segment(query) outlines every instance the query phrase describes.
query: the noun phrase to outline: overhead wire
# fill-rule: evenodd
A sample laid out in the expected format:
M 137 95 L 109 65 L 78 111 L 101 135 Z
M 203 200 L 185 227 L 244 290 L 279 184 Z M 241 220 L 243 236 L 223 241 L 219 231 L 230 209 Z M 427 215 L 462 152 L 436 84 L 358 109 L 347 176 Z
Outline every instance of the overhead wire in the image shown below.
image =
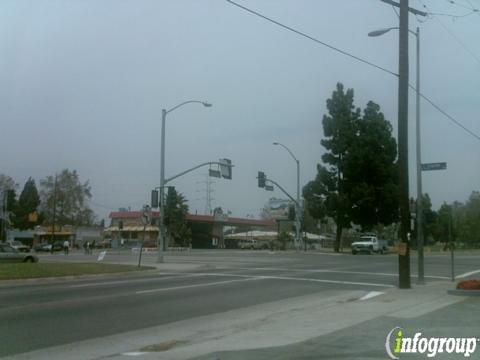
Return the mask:
M 398 77 L 398 74 L 385 68 L 347 52 L 329 44 L 320 40 L 300 31 L 279 22 L 268 17 L 253 10 L 243 6 L 231 0 L 225 0 L 228 2 L 242 9 L 255 15 L 279 26 L 299 35 L 329 48 L 344 55 L 385 72 Z
M 434 17 L 439 24 L 443 27 L 445 31 L 447 31 L 468 54 L 480 64 L 480 57 L 476 55 L 473 51 L 471 51 L 469 47 L 446 26 L 438 17 L 434 16 Z M 431 11 L 430 10 L 422 0 L 420 0 L 420 2 L 427 11 Z
M 301 36 L 349 57 L 382 71 L 398 77 L 398 74 L 385 68 L 340 49 L 324 42 L 316 38 L 270 18 L 260 13 L 235 2 L 231 0 L 225 0 L 225 1 L 254 15 Z M 426 96 L 421 93 L 419 95 L 436 109 L 455 124 L 478 140 L 480 140 L 480 136 L 466 127 L 461 123 Z M 416 91 L 416 89 L 409 83 L 409 87 Z

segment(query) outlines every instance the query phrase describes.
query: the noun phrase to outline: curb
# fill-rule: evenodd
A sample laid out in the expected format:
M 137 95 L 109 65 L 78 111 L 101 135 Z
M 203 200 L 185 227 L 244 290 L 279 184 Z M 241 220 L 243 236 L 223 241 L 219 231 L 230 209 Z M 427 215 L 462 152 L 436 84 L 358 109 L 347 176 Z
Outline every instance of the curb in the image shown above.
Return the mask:
M 457 289 L 453 290 L 448 290 L 447 293 L 451 295 L 462 296 L 480 297 L 480 290 L 468 290 Z

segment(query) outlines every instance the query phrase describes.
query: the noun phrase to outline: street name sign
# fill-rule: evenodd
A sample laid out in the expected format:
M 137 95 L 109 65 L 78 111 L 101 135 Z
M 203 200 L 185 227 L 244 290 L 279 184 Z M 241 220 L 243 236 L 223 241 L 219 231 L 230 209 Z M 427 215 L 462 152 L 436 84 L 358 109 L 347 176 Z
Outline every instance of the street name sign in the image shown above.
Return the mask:
M 445 162 L 441 162 L 437 163 L 429 163 L 421 164 L 421 170 L 423 171 L 442 170 L 448 169 L 447 168 L 447 163 Z

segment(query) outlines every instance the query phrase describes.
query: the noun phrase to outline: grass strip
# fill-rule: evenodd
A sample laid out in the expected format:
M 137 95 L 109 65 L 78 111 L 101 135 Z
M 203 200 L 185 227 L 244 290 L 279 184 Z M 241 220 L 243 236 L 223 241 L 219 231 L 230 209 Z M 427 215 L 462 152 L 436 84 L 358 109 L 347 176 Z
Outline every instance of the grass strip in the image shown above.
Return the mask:
M 113 264 L 103 263 L 78 263 L 46 262 L 41 262 L 37 263 L 0 263 L 0 280 L 23 279 L 54 277 L 73 276 L 95 274 L 103 274 L 125 272 L 140 271 L 152 269 L 152 267 L 139 267 L 132 265 Z

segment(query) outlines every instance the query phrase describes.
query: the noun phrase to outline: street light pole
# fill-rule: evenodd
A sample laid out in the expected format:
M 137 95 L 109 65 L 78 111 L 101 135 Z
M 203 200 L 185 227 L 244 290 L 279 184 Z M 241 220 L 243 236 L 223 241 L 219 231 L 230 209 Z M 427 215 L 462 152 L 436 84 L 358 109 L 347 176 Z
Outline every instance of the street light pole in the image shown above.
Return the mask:
M 416 211 L 417 221 L 417 236 L 418 258 L 418 284 L 425 284 L 424 271 L 424 252 L 423 226 L 422 181 L 421 158 L 421 146 L 420 107 L 420 31 L 418 26 L 415 33 L 416 37 L 416 138 L 417 184 L 417 207 Z
M 163 263 L 163 255 L 165 243 L 164 222 L 164 212 L 165 208 L 164 203 L 164 195 L 165 173 L 165 132 L 166 116 L 167 112 L 166 109 L 162 109 L 162 115 L 161 138 L 161 151 L 160 180 L 159 197 L 160 195 L 159 204 L 159 216 L 160 214 L 159 228 L 158 256 L 157 263 Z
M 161 144 L 160 169 L 160 187 L 159 192 L 160 196 L 159 203 L 159 211 L 160 215 L 159 228 L 158 253 L 157 262 L 162 263 L 164 259 L 163 258 L 164 251 L 166 250 L 165 227 L 164 219 L 165 207 L 165 201 L 164 197 L 165 187 L 165 133 L 166 115 L 184 105 L 191 103 L 199 103 L 206 107 L 211 107 L 212 105 L 207 102 L 195 100 L 190 100 L 181 103 L 174 107 L 169 110 L 163 109 L 162 110 Z
M 295 221 L 296 235 L 295 233 L 296 239 L 296 244 L 297 250 L 301 244 L 300 237 L 301 216 L 300 195 L 300 162 L 294 155 L 290 149 L 286 146 L 280 143 L 274 141 L 273 145 L 277 145 L 281 146 L 288 151 L 288 152 L 295 161 L 296 162 L 297 170 L 297 195 L 295 207 L 296 211 L 295 212 Z M 306 251 L 306 246 L 305 249 Z

